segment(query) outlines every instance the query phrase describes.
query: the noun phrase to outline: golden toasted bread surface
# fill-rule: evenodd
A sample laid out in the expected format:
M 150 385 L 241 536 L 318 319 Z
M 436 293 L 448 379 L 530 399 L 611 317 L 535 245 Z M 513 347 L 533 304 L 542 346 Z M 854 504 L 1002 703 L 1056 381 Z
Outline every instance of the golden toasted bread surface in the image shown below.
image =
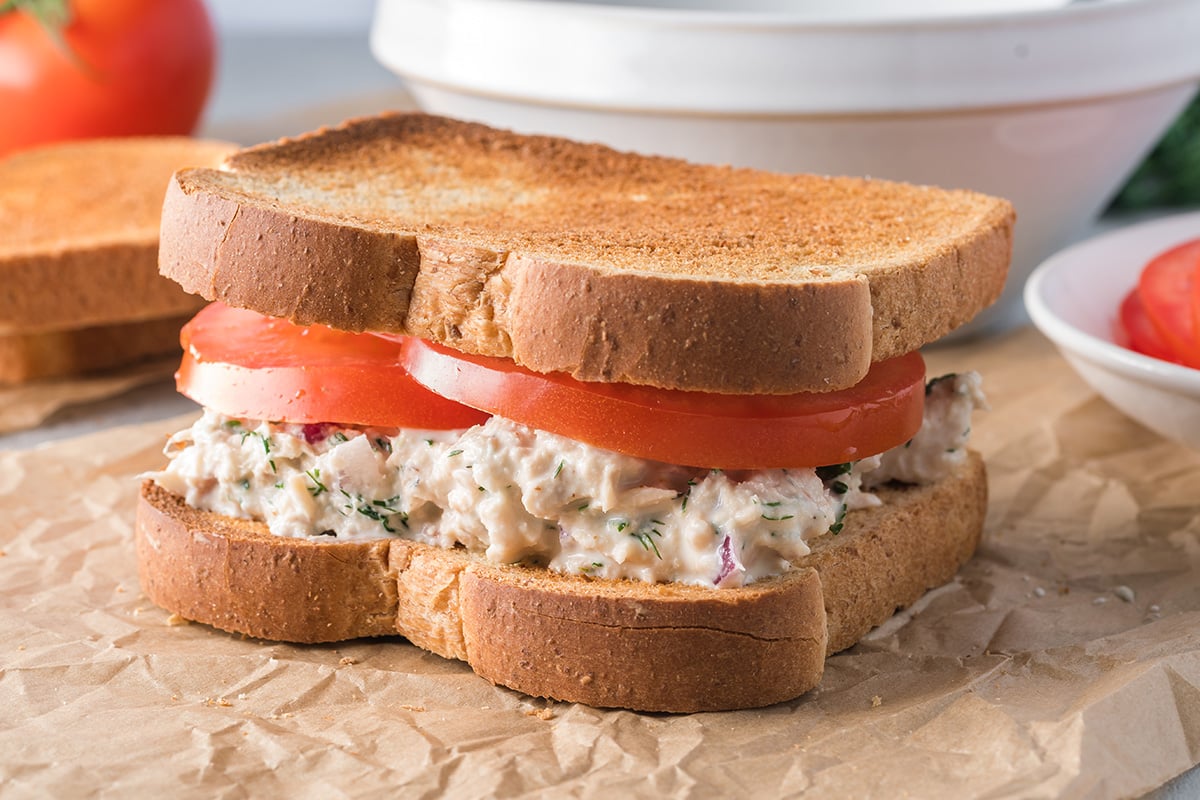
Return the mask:
M 215 166 L 236 147 L 229 143 L 180 137 L 139 137 L 80 141 L 23 151 L 0 160 L 0 334 L 21 334 L 167 317 L 195 311 L 203 304 L 157 274 L 158 233 L 163 196 L 173 171 L 185 166 Z
M 164 206 L 160 270 L 194 293 L 304 324 L 415 334 L 470 352 L 509 357 L 538 372 L 565 371 L 579 378 L 731 393 L 822 391 L 856 384 L 872 362 L 909 352 L 966 322 L 1000 295 L 1010 256 L 1013 216 L 1009 203 L 984 195 L 866 179 L 781 175 L 623 153 L 602 146 L 513 133 L 427 115 L 393 113 L 238 152 L 220 169 L 185 170 L 174 178 Z

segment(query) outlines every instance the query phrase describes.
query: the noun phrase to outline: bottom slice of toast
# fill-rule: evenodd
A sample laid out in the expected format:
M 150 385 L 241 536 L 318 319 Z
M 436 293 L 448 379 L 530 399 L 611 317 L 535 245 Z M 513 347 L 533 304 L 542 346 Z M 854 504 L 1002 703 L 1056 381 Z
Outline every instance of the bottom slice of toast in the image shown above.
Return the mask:
M 13 333 L 0 335 L 0 385 L 12 385 L 38 380 L 88 374 L 133 364 L 168 355 L 176 355 L 180 352 L 179 331 L 190 317 L 191 313 L 183 315 L 32 333 Z
M 883 506 L 849 513 L 843 531 L 811 542 L 812 552 L 785 574 L 736 589 L 600 580 L 557 574 L 540 568 L 494 565 L 463 550 L 449 550 L 398 539 L 363 542 L 322 542 L 272 536 L 264 524 L 198 511 L 149 481 L 143 485 L 137 514 L 136 537 L 140 583 L 151 601 L 188 619 L 264 639 L 309 643 L 398 634 L 441 656 L 464 660 L 485 679 L 535 696 L 644 711 L 688 712 L 757 707 L 795 698 L 819 683 L 826 655 L 844 649 L 927 590 L 948 581 L 976 549 L 988 502 L 983 460 L 973 452 L 954 474 L 933 486 L 882 488 Z

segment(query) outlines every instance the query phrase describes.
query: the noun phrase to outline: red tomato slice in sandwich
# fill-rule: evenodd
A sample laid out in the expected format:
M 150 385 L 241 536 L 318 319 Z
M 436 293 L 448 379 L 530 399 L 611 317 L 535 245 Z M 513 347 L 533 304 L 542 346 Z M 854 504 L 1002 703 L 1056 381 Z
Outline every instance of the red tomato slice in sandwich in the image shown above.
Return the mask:
M 650 387 L 577 381 L 563 374 L 536 374 L 508 360 L 464 354 L 414 338 L 404 342 L 404 364 L 418 381 L 439 394 L 529 426 L 630 455 L 682 465 L 734 469 L 818 466 L 841 463 L 873 455 L 908 441 L 921 425 L 924 400 L 924 363 L 918 352 L 875 364 L 861 384 L 838 392 L 783 395 L 739 396 L 655 389 Z
M 1173 363 L 1182 363 L 1149 319 L 1136 289 L 1129 291 L 1119 307 L 1119 329 L 1126 341 L 1118 342 L 1141 354 Z
M 417 384 L 399 364 L 401 345 L 369 334 L 352 334 L 320 326 L 304 327 L 214 302 L 200 312 L 180 332 L 184 355 L 176 380 L 179 391 L 199 403 L 230 416 L 301 423 L 325 422 L 369 426 L 439 429 L 466 428 L 487 420 L 488 415 L 440 396 Z
M 1200 264 L 1200 240 L 1194 240 L 1162 253 L 1147 264 L 1140 277 L 1137 290 L 1148 318 L 1180 362 L 1193 367 L 1200 367 L 1200 338 L 1193 314 L 1193 294 L 1196 290 L 1196 277 Z

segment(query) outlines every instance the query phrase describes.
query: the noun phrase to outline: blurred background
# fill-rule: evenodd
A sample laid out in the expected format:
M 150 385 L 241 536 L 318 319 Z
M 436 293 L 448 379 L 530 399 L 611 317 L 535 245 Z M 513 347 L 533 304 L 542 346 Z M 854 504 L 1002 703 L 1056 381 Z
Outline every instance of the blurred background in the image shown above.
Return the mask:
M 201 134 L 248 144 L 303 132 L 317 125 L 333 123 L 352 115 L 412 104 L 399 79 L 373 57 L 367 44 L 375 0 L 347 0 L 334 4 L 277 0 L 207 0 L 218 39 L 217 70 L 210 103 L 201 127 Z

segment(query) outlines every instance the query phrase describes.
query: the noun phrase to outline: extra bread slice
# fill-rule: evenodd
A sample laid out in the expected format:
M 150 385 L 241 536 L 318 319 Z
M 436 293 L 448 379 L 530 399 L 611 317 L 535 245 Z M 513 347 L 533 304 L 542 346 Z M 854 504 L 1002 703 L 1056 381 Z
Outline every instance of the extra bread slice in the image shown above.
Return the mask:
M 196 311 L 202 303 L 157 274 L 157 247 L 162 198 L 171 175 L 178 167 L 215 165 L 236 148 L 233 144 L 180 137 L 148 137 L 83 141 L 49 146 L 21 152 L 0 161 L 0 335 L 31 333 L 168 317 Z
M 463 660 L 487 680 L 533 695 L 635 710 L 685 712 L 762 706 L 797 697 L 818 683 L 826 654 L 842 650 L 928 589 L 948 581 L 977 546 L 986 508 L 986 479 L 981 458 L 973 454 L 951 477 L 934 486 L 884 489 L 884 506 L 849 514 L 843 532 L 817 541 L 812 554 L 780 577 L 732 590 L 568 577 L 533 568 L 496 566 L 458 550 L 445 550 L 396 539 L 359 543 L 320 543 L 271 536 L 263 525 L 194 510 L 152 483 L 144 484 L 137 514 L 136 537 L 140 580 L 147 597 L 164 608 L 218 628 L 272 640 L 318 642 L 398 634 L 439 655 Z
M 863 179 L 781 175 L 621 153 L 602 146 L 516 134 L 426 115 L 396 114 L 351 121 L 339 127 L 241 151 L 229 159 L 224 170 L 184 170 L 171 182 L 163 212 L 160 270 L 194 293 L 303 324 L 320 323 L 343 329 L 410 333 L 471 352 L 510 357 L 535 371 L 565 371 L 578 378 L 733 393 L 781 393 L 842 388 L 859 382 L 872 362 L 916 350 L 969 320 L 1001 294 L 1011 250 L 1013 210 L 1005 201 L 973 193 Z
M 180 353 L 179 332 L 191 315 L 179 316 L 28 334 L 0 335 L 0 384 L 17 384 L 37 380 L 88 374 Z

